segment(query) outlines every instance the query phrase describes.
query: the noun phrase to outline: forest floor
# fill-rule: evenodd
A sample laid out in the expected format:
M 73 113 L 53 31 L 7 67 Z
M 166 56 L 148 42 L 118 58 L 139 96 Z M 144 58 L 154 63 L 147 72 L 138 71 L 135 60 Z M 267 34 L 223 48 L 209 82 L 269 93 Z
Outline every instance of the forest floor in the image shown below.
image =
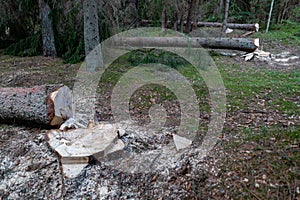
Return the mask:
M 57 155 L 49 148 L 45 139 L 46 130 L 41 127 L 32 127 L 28 124 L 21 125 L 16 123 L 6 124 L 0 124 L 0 199 L 155 199 L 300 199 L 300 59 L 296 58 L 285 63 L 262 61 L 256 59 L 246 62 L 240 57 L 212 56 L 213 59 L 221 74 L 226 88 L 227 102 L 226 118 L 223 130 L 218 142 L 205 159 L 200 159 L 201 155 L 197 155 L 197 151 L 186 151 L 176 164 L 167 167 L 162 171 L 154 171 L 150 173 L 131 173 L 115 169 L 105 163 L 92 163 L 82 171 L 78 177 L 73 179 L 65 179 L 62 175 Z M 46 58 L 41 56 L 31 57 L 17 57 L 0 55 L 0 87 L 30 87 L 34 85 L 62 83 L 72 88 L 80 64 L 64 64 L 60 58 Z M 108 80 L 120 77 L 130 63 L 119 62 L 99 85 L 105 91 L 100 95 L 97 110 L 99 121 L 109 121 L 113 118 L 108 104 L 113 86 Z M 159 103 L 161 98 L 169 99 L 168 94 L 157 95 L 157 89 L 145 88 L 134 95 L 143 97 L 132 102 L 131 116 L 142 124 L 148 123 L 147 110 L 154 103 Z M 300 56 L 299 46 L 288 45 L 264 39 L 264 50 L 278 55 L 285 52 L 282 57 Z M 202 82 L 193 82 L 202 105 L 209 105 L 207 90 Z M 178 124 L 178 106 L 175 99 L 171 99 L 171 103 L 176 108 L 170 108 L 170 117 L 166 126 L 173 128 Z M 151 150 L 151 144 L 162 144 L 158 137 L 152 138 L 148 136 L 142 151 L 146 152 Z M 210 116 L 208 106 L 203 106 L 201 111 L 200 118 L 203 123 L 204 131 Z M 177 69 L 191 78 L 192 73 L 183 68 Z M 161 133 L 167 140 L 172 133 Z M 142 100 L 149 102 L 143 104 Z

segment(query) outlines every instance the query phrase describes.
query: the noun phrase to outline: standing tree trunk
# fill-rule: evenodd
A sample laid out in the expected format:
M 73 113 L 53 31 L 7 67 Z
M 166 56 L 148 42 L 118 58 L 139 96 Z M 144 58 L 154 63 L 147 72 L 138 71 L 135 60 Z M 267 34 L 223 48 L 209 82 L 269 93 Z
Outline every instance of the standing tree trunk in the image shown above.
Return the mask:
M 96 70 L 96 69 L 99 65 L 98 59 L 101 55 L 99 54 L 102 52 L 93 51 L 93 55 L 89 55 L 100 43 L 100 38 L 99 33 L 97 5 L 96 0 L 84 0 L 83 4 L 84 16 L 84 39 L 85 45 L 86 65 L 87 71 L 91 72 Z M 91 57 L 89 56 L 94 56 L 96 57 Z M 88 58 L 92 58 L 93 59 L 88 59 Z M 101 48 L 96 48 L 99 49 Z
M 98 45 L 100 41 L 99 36 L 98 15 L 97 10 L 97 4 L 95 0 L 84 0 L 83 4 L 84 16 L 84 30 L 85 50 L 85 54 L 87 55 Z
M 197 23 L 199 15 L 199 0 L 196 0 L 195 5 L 194 13 L 193 20 L 193 29 L 194 31 L 197 27 Z
M 190 4 L 189 5 L 188 13 L 187 18 L 185 29 L 185 33 L 189 33 L 191 29 L 191 25 L 192 21 L 195 8 L 195 6 L 196 0 L 191 0 Z
M 74 118 L 83 125 L 87 125 L 89 121 L 95 120 L 95 111 L 96 91 L 89 89 L 92 88 L 96 88 L 98 84 L 99 78 L 96 74 L 100 67 L 103 67 L 103 62 L 102 49 L 100 43 L 100 39 L 98 21 L 98 6 L 96 0 L 83 0 L 84 24 L 84 31 L 85 53 L 86 54 L 85 61 L 86 69 L 83 68 L 81 72 L 77 74 L 77 80 L 74 84 L 73 89 L 74 109 L 73 107 Z
M 161 19 L 162 31 L 164 32 L 166 29 L 167 22 L 166 17 L 166 9 L 164 4 L 163 7 Z
M 272 0 L 269 14 L 267 23 L 266 32 L 267 33 L 268 32 L 271 19 L 272 12 L 274 3 L 274 0 Z
M 219 11 L 218 15 L 219 13 L 220 18 L 222 18 L 222 9 L 223 11 L 224 0 L 220 0 L 219 4 L 219 8 L 218 13 Z
M 174 15 L 173 22 L 174 20 L 173 27 L 174 31 L 177 31 L 178 30 L 177 25 L 178 27 L 178 17 L 179 13 L 178 15 L 179 12 L 177 0 L 174 0 Z
M 49 5 L 43 0 L 39 0 L 39 7 L 41 19 L 42 33 L 43 52 L 43 55 L 46 56 L 53 56 L 53 57 L 57 56 L 57 54 L 55 46 L 54 34 L 52 25 L 52 21 L 50 17 L 49 18 L 50 9 Z
M 229 9 L 230 0 L 226 0 L 225 14 L 222 30 L 222 32 L 225 33 L 226 31 L 228 19 L 228 15 Z
M 138 25 L 138 15 L 137 8 L 138 0 L 130 0 L 129 6 L 130 12 L 130 26 L 133 27 L 137 27 Z

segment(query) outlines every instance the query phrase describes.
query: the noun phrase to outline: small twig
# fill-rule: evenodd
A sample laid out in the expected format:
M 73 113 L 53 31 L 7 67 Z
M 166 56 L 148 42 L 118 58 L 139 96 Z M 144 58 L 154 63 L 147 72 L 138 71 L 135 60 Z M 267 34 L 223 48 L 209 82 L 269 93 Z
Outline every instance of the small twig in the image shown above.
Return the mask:
M 51 162 L 40 166 L 39 165 L 38 170 L 39 170 L 43 169 L 51 165 L 56 162 L 55 160 Z
M 160 157 L 161 153 L 159 153 L 153 160 L 150 166 L 149 167 L 151 170 L 156 160 Z

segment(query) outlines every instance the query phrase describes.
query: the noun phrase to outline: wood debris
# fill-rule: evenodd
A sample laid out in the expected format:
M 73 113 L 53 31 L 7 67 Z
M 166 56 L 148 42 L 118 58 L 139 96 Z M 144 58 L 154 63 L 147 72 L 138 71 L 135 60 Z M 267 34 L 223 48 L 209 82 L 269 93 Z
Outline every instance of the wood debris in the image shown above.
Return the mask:
M 71 178 L 76 177 L 80 173 L 82 169 L 88 165 L 90 161 L 94 159 L 99 160 L 107 156 L 110 159 L 114 159 L 118 158 L 119 153 L 121 156 L 124 146 L 122 141 L 118 139 L 118 132 L 117 128 L 115 124 L 108 124 L 102 123 L 86 129 L 80 128 L 67 131 L 53 130 L 48 131 L 46 135 L 49 145 L 52 149 L 56 151 L 59 156 L 62 166 L 63 172 L 66 177 Z

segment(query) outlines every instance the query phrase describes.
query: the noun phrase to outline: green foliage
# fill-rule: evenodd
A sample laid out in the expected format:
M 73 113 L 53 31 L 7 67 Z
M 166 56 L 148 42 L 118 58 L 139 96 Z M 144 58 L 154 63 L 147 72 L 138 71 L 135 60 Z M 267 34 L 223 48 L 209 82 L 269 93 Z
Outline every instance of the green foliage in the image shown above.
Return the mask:
M 98 25 L 99 25 L 100 41 L 101 42 L 105 40 L 111 36 L 112 35 L 112 31 L 110 26 L 108 22 L 105 17 L 105 13 L 104 12 L 100 12 L 99 15 Z
M 291 19 L 296 22 L 300 23 L 300 6 L 297 6 L 292 10 L 291 15 Z
M 55 42 L 56 48 L 58 55 L 62 57 L 65 63 L 77 63 L 84 60 L 84 53 L 83 29 L 83 22 L 78 20 L 78 18 L 83 16 L 78 13 L 80 13 L 81 5 L 74 5 L 67 13 L 63 9 L 63 1 L 60 2 L 50 2 L 49 4 L 51 7 L 51 11 L 50 15 L 53 23 L 55 38 Z
M 50 4 L 51 6 L 51 15 L 54 27 L 56 48 L 58 53 L 58 56 L 62 57 L 65 63 L 77 63 L 83 61 L 85 57 L 84 41 L 83 28 L 83 16 L 81 11 L 82 7 L 81 4 L 74 5 L 67 13 L 62 10 L 63 6 L 63 2 L 58 3 L 54 3 Z M 100 36 L 101 42 L 111 36 L 111 31 L 103 12 L 99 12 L 99 24 Z
M 20 56 L 35 56 L 41 54 L 42 50 L 42 45 L 41 34 L 37 34 L 33 35 L 21 40 L 20 41 L 9 46 L 5 51 L 5 53 L 9 55 Z
M 234 65 L 230 66 L 222 65 L 221 68 L 221 72 L 225 86 L 228 90 L 227 96 L 230 101 L 228 106 L 232 109 L 247 109 L 250 107 L 246 102 L 250 99 L 256 98 L 267 99 L 265 106 L 267 107 L 276 108 L 277 110 L 290 116 L 294 115 L 296 116 L 300 115 L 299 105 L 292 101 L 283 97 L 288 97 L 295 96 L 299 95 L 300 87 L 298 83 L 300 79 L 300 72 L 296 70 L 287 72 L 278 71 L 263 69 L 259 70 L 247 69 L 244 68 L 242 72 L 239 65 Z M 238 76 L 232 76 L 232 74 L 238 74 Z
M 270 27 L 270 31 L 267 33 L 256 33 L 253 37 L 265 38 L 271 40 L 285 43 L 286 44 L 293 45 L 297 46 L 300 45 L 300 23 L 295 22 L 288 20 L 283 20 L 282 23 L 274 25 Z
M 145 19 L 152 20 L 152 26 L 161 26 L 161 16 L 163 7 L 162 4 L 162 0 L 144 0 L 144 2 L 140 1 L 138 4 L 138 13 L 141 19 Z M 144 12 L 148 10 L 148 11 L 151 10 L 151 12 Z
M 37 33 L 36 26 L 38 22 L 39 24 L 38 5 L 37 1 L 33 0 L 9 0 L 11 1 L 4 0 L 0 0 L 0 28 L 1 34 L 0 32 L 0 37 L 5 38 L 16 40 L 24 39 L 33 34 Z M 9 36 L 5 34 L 5 31 L 8 26 L 10 28 L 10 32 Z

